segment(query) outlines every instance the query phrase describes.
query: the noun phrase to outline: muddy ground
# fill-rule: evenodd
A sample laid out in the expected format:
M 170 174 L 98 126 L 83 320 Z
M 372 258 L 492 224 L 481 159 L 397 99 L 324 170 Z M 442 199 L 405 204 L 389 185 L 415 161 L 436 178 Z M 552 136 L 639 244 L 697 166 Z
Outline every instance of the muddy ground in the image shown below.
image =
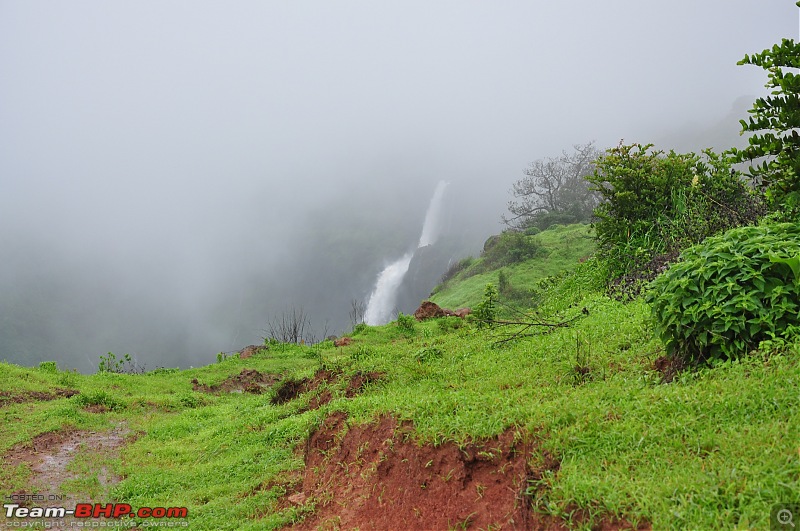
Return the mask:
M 119 425 L 108 431 L 99 432 L 68 429 L 41 434 L 29 442 L 15 446 L 3 457 L 3 467 L 15 467 L 27 465 L 30 471 L 30 475 L 26 488 L 12 494 L 11 503 L 17 503 L 25 507 L 64 507 L 72 510 L 77 503 L 109 503 L 108 493 L 111 486 L 120 480 L 103 462 L 116 456 L 119 450 L 133 434 L 123 425 Z M 98 499 L 93 499 L 89 493 L 66 492 L 62 486 L 70 480 L 85 479 L 86 474 L 97 475 Z M 70 466 L 80 453 L 89 456 L 90 469 L 79 474 L 70 470 Z M 73 519 L 47 519 L 54 527 L 65 523 L 67 526 Z M 91 463 L 98 463 L 97 468 L 92 468 Z M 3 513 L 0 521 L 6 521 Z

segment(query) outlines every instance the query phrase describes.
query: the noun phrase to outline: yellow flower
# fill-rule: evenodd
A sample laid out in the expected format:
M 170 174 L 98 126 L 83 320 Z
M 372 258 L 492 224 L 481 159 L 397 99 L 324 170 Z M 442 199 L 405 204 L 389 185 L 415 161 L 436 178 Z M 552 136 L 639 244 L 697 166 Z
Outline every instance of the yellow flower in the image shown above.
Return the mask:
M 699 181 L 699 177 L 698 175 L 694 175 L 693 180 L 692 178 L 691 184 L 694 188 L 695 187 L 698 185 Z

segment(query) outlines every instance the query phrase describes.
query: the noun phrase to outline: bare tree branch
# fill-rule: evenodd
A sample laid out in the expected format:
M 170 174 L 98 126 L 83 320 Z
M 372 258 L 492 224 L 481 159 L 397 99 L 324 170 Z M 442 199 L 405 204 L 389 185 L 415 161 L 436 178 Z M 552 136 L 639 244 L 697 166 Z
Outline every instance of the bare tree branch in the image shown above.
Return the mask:
M 573 153 L 562 152 L 562 155 L 556 158 L 540 159 L 530 163 L 524 171 L 525 177 L 514 183 L 511 192 L 515 199 L 508 202 L 508 209 L 512 216 L 501 215 L 502 222 L 513 228 L 524 228 L 538 217 L 548 214 L 558 214 L 574 218 L 574 221 L 588 221 L 591 217 L 594 209 L 600 202 L 601 195 L 591 188 L 585 177 L 594 173 L 594 161 L 600 153 L 591 142 L 584 145 L 575 145 Z

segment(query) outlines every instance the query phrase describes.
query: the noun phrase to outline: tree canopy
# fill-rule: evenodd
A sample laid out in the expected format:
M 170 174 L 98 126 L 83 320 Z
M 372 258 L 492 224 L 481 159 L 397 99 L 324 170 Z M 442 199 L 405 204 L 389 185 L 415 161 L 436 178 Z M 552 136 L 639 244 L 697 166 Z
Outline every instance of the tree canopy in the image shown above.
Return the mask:
M 594 173 L 594 162 L 600 154 L 591 142 L 584 145 L 575 145 L 573 153 L 562 152 L 561 157 L 540 159 L 531 163 L 525 171 L 525 177 L 514 183 L 511 192 L 515 199 L 508 202 L 509 217 L 502 215 L 503 222 L 510 227 L 521 229 L 533 226 L 543 229 L 554 223 L 564 223 L 587 222 L 591 220 L 593 210 L 599 204 L 600 196 L 590 188 L 585 178 Z
M 781 43 L 759 53 L 745 56 L 738 64 L 747 64 L 761 67 L 768 71 L 768 81 L 766 86 L 770 91 L 769 96 L 757 98 L 747 120 L 741 120 L 742 133 L 754 133 L 749 139 L 749 146 L 743 150 L 732 149 L 734 156 L 738 162 L 751 162 L 749 173 L 755 184 L 764 190 L 771 209 L 790 219 L 796 219 L 800 213 L 800 135 L 798 131 L 800 124 L 800 75 L 785 69 L 800 69 L 800 44 L 791 39 L 783 39 Z

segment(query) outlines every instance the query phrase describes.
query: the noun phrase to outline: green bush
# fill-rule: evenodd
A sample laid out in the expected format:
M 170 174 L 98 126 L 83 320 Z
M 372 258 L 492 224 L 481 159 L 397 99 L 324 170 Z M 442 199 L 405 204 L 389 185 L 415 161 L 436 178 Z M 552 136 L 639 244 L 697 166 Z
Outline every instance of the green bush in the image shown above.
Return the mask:
M 107 356 L 100 356 L 100 360 L 98 368 L 99 373 L 107 372 L 114 373 L 141 374 L 145 372 L 144 366 L 140 365 L 128 354 L 124 354 L 121 358 L 117 358 L 115 354 L 111 352 L 108 352 Z
M 464 324 L 464 319 L 459 317 L 451 316 L 447 316 L 442 318 L 436 319 L 436 323 L 439 329 L 443 333 L 448 333 L 452 331 L 463 328 Z
M 38 367 L 40 371 L 48 373 L 58 373 L 57 363 L 54 361 L 46 361 L 44 362 L 40 362 Z
M 443 275 L 440 280 L 440 285 L 447 282 L 461 272 L 466 270 L 475 263 L 475 258 L 470 256 L 469 256 L 451 264 Z
M 597 160 L 595 174 L 587 178 L 602 195 L 603 201 L 595 211 L 596 220 L 594 226 L 601 256 L 609 260 L 613 279 L 640 268 L 657 255 L 680 250 L 703 241 L 707 237 L 738 226 L 755 224 L 765 212 L 762 198 L 747 187 L 740 174 L 732 170 L 730 158 L 707 150 L 700 156 L 694 153 L 682 154 L 654 150 L 651 145 L 619 145 L 609 150 Z
M 524 231 L 525 236 L 533 236 L 540 233 L 541 231 L 540 227 L 534 226 L 529 226 L 531 227 L 527 227 Z
M 544 231 L 553 228 L 579 223 L 587 223 L 591 217 L 579 211 L 577 212 L 540 212 L 532 215 L 529 221 L 525 226 L 524 232 L 529 235 L 536 234 L 536 232 L 531 233 L 527 232 L 533 230 Z M 574 210 L 579 210 L 582 205 L 574 205 Z
M 181 405 L 185 408 L 193 409 L 197 407 L 202 404 L 201 400 L 195 395 L 189 392 L 185 392 L 180 394 L 178 400 Z
M 416 319 L 411 315 L 406 315 L 401 312 L 398 316 L 397 321 L 397 325 L 399 329 L 405 333 L 411 334 L 415 331 L 415 327 Z
M 670 355 L 691 362 L 736 358 L 757 348 L 760 342 L 800 332 L 800 225 L 786 223 L 733 229 L 720 236 L 708 238 L 703 244 L 689 248 L 681 256 L 681 260 L 654 281 L 648 298 L 652 305 L 657 329 Z
M 497 310 L 498 292 L 496 287 L 491 283 L 486 285 L 483 300 L 473 309 L 472 316 L 477 320 L 479 328 L 488 327 L 492 326 L 497 314 Z
M 488 270 L 534 258 L 540 254 L 542 248 L 538 241 L 535 237 L 527 236 L 523 232 L 507 231 L 498 236 L 494 236 L 488 240 L 484 246 L 483 259 L 483 269 Z

